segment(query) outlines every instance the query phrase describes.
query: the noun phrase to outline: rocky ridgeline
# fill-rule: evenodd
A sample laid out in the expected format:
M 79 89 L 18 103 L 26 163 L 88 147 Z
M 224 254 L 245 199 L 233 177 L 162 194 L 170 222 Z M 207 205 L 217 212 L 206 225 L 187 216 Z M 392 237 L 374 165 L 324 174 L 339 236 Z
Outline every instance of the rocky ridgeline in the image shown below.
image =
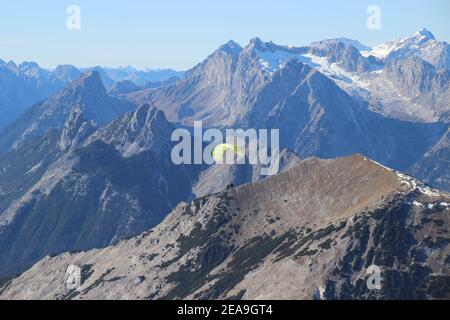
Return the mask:
M 444 299 L 450 297 L 450 237 L 449 228 L 450 196 L 426 186 L 418 181 L 381 166 L 365 157 L 358 155 L 334 160 L 306 159 L 287 171 L 263 181 L 180 204 L 161 224 L 145 233 L 107 248 L 44 258 L 28 271 L 4 285 L 0 298 L 79 299 L 228 299 Z M 67 267 L 72 264 L 80 266 L 82 271 L 81 288 L 67 289 Z M 367 288 L 368 268 L 373 265 L 380 267 L 382 280 L 380 290 L 371 290 Z

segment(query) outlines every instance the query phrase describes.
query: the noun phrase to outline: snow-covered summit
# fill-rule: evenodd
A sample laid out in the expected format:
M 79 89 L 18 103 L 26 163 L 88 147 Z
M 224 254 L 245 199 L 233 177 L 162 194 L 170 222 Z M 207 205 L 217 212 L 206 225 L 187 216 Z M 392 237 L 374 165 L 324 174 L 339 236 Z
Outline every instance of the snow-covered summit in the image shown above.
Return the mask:
M 424 28 L 422 28 L 410 37 L 395 40 L 384 43 L 377 46 L 371 51 L 363 51 L 362 54 L 366 56 L 373 56 L 384 60 L 387 62 L 400 58 L 405 58 L 412 55 L 416 55 L 429 62 L 439 68 L 450 68 L 450 52 L 448 43 L 436 40 L 432 32 Z

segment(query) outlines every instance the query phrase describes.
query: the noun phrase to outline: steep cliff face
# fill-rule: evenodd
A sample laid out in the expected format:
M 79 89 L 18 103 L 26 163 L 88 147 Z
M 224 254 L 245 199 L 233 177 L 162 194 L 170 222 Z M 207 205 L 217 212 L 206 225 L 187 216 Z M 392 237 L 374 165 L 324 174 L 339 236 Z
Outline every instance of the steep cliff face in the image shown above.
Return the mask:
M 450 190 L 450 128 L 443 137 L 425 153 L 424 157 L 413 166 L 410 170 L 411 174 L 419 178 L 427 181 L 432 185 L 445 190 Z
M 449 231 L 450 195 L 430 188 L 414 179 L 388 169 L 360 155 L 333 160 L 306 159 L 289 170 L 266 180 L 181 204 L 157 227 L 136 237 L 107 248 L 78 253 L 67 253 L 54 257 L 46 257 L 25 273 L 3 286 L 0 298 L 51 299 L 156 299 L 194 298 L 217 299 L 233 298 L 252 299 L 408 299 L 421 298 L 438 299 L 449 298 L 450 260 L 450 236 Z M 79 265 L 82 271 L 81 288 L 67 289 L 66 282 L 68 265 Z M 381 272 L 381 288 L 374 290 L 367 288 L 368 268 L 376 264 Z
M 450 88 L 449 84 L 450 76 L 450 71 L 446 69 L 438 69 L 429 63 L 417 56 L 410 56 L 410 57 L 395 60 L 387 64 L 382 75 L 384 79 L 390 83 L 398 91 L 400 95 L 407 98 L 412 105 L 421 106 L 425 111 L 433 114 L 435 119 L 442 121 L 446 121 L 449 110 L 448 102 L 450 97 Z M 420 116 L 420 112 L 417 114 Z

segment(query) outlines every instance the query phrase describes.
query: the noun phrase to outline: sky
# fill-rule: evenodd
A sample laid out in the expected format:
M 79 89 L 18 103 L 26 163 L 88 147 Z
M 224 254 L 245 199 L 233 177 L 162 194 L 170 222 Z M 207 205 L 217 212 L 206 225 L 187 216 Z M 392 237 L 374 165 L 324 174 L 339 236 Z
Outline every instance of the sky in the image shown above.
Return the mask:
M 130 65 L 140 68 L 172 68 L 178 70 L 186 70 L 197 64 L 221 45 L 232 39 L 244 46 L 256 36 L 265 41 L 273 40 L 276 44 L 301 46 L 313 41 L 342 36 L 357 39 L 366 45 L 373 46 L 389 40 L 410 36 L 423 27 L 431 30 L 437 39 L 450 42 L 450 25 L 448 17 L 450 10 L 450 0 L 369 0 L 303 0 L 226 0 L 221 1 L 207 0 L 130 0 L 126 1 L 112 0 L 16 0 L 0 0 L 0 59 L 7 61 L 12 60 L 18 63 L 25 61 L 35 61 L 45 68 L 53 68 L 59 64 L 71 64 L 81 67 L 100 65 L 113 67 Z M 381 29 L 368 29 L 366 23 L 368 18 L 367 9 L 371 4 L 380 7 Z M 80 7 L 80 29 L 71 30 L 67 28 L 68 13 L 67 9 L 71 4 Z

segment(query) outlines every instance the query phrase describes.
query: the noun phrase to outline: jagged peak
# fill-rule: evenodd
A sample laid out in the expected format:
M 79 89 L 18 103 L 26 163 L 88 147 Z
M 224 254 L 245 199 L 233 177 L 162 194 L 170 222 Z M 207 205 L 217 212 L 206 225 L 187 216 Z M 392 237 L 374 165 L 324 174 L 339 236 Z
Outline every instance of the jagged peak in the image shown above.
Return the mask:
M 81 74 L 77 79 L 72 82 L 69 86 L 70 89 L 74 89 L 81 88 L 91 90 L 95 90 L 92 92 L 99 92 L 107 94 L 106 93 L 106 88 L 105 88 L 101 79 L 100 74 L 98 71 L 94 70 L 90 70 Z
M 263 44 L 264 42 L 258 37 L 253 37 L 255 38 L 250 39 L 249 44 Z
M 157 154 L 170 154 L 169 148 L 170 146 L 170 138 L 173 128 L 166 118 L 162 111 L 149 104 L 142 104 L 136 110 L 124 114 L 96 132 L 88 139 L 88 144 L 96 140 L 101 140 L 107 143 L 115 146 L 115 148 L 121 152 L 123 156 L 128 157 L 145 151 L 152 150 Z
M 432 32 L 425 28 L 422 28 L 416 32 L 414 36 L 417 37 L 424 37 L 429 40 L 435 40 L 435 38 Z
M 100 131 L 112 131 L 124 130 L 128 133 L 137 133 L 143 131 L 149 131 L 153 130 L 155 126 L 159 128 L 171 126 L 164 114 L 164 112 L 149 104 L 143 104 L 138 106 L 135 110 L 125 113 L 102 129 Z
M 12 60 L 9 60 L 6 64 L 9 66 L 17 68 L 18 67 L 16 63 Z
M 98 81 L 102 82 L 101 81 L 100 75 L 99 71 L 95 70 L 89 70 L 85 72 L 84 72 L 80 75 L 78 79 L 77 79 L 72 83 L 75 85 L 91 83 Z
M 259 37 L 255 37 L 251 39 L 247 47 L 252 49 L 256 49 L 259 51 L 267 51 L 269 43 L 262 41 Z
M 24 69 L 36 68 L 40 68 L 40 67 L 36 62 L 32 61 L 26 61 L 22 62 L 19 66 L 19 67 L 21 70 Z
M 272 52 L 276 50 L 288 50 L 288 47 L 278 45 L 272 41 L 266 42 L 265 42 L 258 37 L 256 37 L 251 39 L 248 46 L 246 47 L 250 49 L 250 50 L 255 49 L 261 52 L 270 51 Z
M 75 70 L 79 71 L 78 70 L 74 65 L 68 64 L 63 64 L 56 66 L 56 67 L 53 71 L 53 72 L 57 71 L 68 70 Z
M 140 88 L 137 84 L 132 81 L 128 79 L 127 79 L 116 82 L 109 90 L 108 93 L 111 94 L 115 95 L 126 94 L 134 91 L 138 91 Z
M 352 39 L 344 37 L 340 37 L 338 38 L 333 38 L 315 42 L 312 43 L 311 46 L 327 43 L 341 43 L 345 45 L 346 46 L 352 46 L 355 48 L 360 51 L 370 51 L 373 49 L 361 43 L 356 39 Z
M 147 131 L 151 131 L 155 130 L 157 131 L 161 131 L 160 134 L 165 134 L 168 132 L 161 132 L 171 129 L 171 127 L 164 114 L 162 111 L 149 104 L 143 104 L 137 108 L 135 112 L 132 113 L 131 118 L 129 122 L 130 128 L 133 132 Z
M 68 117 L 64 125 L 62 133 L 60 139 L 59 146 L 62 151 L 66 151 L 72 148 L 74 148 L 82 144 L 85 139 L 91 134 L 95 131 L 95 123 L 86 119 L 83 112 L 80 107 L 76 107 L 71 109 Z
M 239 53 L 243 50 L 242 49 L 241 45 L 234 41 L 233 40 L 229 40 L 229 41 L 220 47 L 220 50 L 232 54 Z
M 52 125 L 57 127 L 64 124 L 63 123 L 73 108 L 81 108 L 85 118 L 89 120 L 93 120 L 97 125 L 103 125 L 109 122 L 118 116 L 124 113 L 135 109 L 134 105 L 128 101 L 112 97 L 108 95 L 98 72 L 94 71 L 89 71 L 82 74 L 67 87 L 55 95 L 46 100 L 40 107 L 41 115 L 33 120 L 38 127 L 40 122 L 46 123 L 49 114 L 52 114 Z M 32 125 L 29 130 L 35 130 Z

